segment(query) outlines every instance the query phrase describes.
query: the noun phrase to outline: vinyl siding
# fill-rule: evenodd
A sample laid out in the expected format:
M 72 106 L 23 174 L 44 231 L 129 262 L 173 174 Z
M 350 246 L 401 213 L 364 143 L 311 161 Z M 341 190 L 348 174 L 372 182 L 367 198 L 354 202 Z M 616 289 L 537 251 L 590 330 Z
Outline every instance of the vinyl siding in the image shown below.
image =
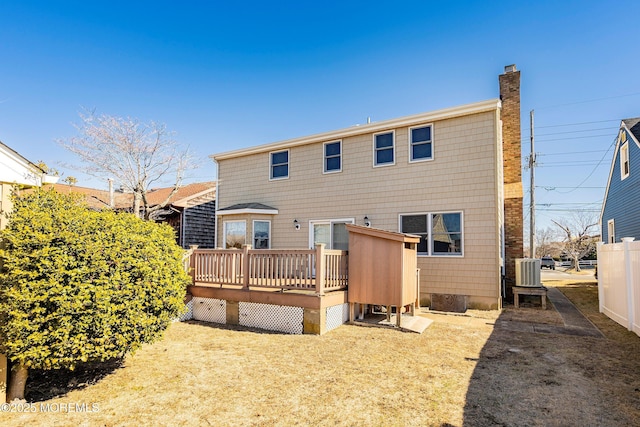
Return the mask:
M 265 152 L 218 161 L 219 179 L 218 206 L 222 208 L 238 203 L 259 202 L 279 209 L 272 222 L 272 249 L 309 247 L 309 221 L 352 217 L 356 224 L 363 225 L 365 215 L 369 217 L 373 227 L 391 231 L 399 231 L 399 214 L 445 212 L 464 212 L 464 257 L 418 257 L 418 266 L 421 270 L 421 285 L 423 297 L 433 293 L 448 293 L 470 295 L 497 302 L 500 294 L 500 229 L 502 185 L 498 171 L 501 161 L 496 122 L 498 115 L 493 111 L 433 122 L 433 161 L 409 163 L 408 127 L 392 128 L 395 132 L 395 166 L 373 167 L 373 133 L 342 138 L 342 172 L 323 175 L 323 142 L 293 147 L 290 151 L 289 179 L 269 182 L 269 154 Z M 218 246 L 222 245 L 222 223 L 226 216 L 218 219 Z M 295 218 L 302 228 L 296 232 L 293 224 Z
M 635 237 L 636 240 L 640 240 L 640 200 L 640 148 L 628 134 L 629 154 L 629 176 L 621 181 L 620 159 L 620 150 L 618 145 L 612 165 L 611 177 L 601 220 L 602 242 L 608 242 L 608 229 L 607 224 L 609 220 L 614 219 L 615 229 L 615 239 L 618 243 L 622 237 Z

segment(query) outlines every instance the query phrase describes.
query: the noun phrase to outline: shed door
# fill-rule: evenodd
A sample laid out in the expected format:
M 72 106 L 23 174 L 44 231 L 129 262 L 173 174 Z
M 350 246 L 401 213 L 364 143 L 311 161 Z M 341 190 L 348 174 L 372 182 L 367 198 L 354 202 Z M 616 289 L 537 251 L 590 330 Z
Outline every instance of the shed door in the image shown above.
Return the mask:
M 316 244 L 323 243 L 325 244 L 327 249 L 348 250 L 348 243 L 349 239 L 345 224 L 354 224 L 354 219 L 343 219 L 341 220 L 333 220 L 311 221 L 310 232 L 310 245 L 313 249 Z

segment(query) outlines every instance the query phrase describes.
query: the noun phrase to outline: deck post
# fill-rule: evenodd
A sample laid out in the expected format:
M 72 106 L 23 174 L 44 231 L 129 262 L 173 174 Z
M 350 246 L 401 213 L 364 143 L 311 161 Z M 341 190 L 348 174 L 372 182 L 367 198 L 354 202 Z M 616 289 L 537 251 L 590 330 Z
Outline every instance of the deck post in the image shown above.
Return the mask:
M 245 244 L 243 247 L 243 251 L 241 260 L 243 280 L 243 289 L 249 290 L 250 263 L 249 256 L 249 251 L 253 246 L 250 244 Z
M 325 271 L 325 260 L 324 253 L 325 243 L 320 243 L 316 245 L 316 261 L 315 265 L 316 279 L 316 294 L 320 296 L 324 295 Z
M 189 251 L 190 252 L 189 259 L 189 270 L 188 274 L 190 275 L 192 279 L 192 283 L 195 284 L 196 280 L 196 253 L 195 253 L 198 247 L 198 245 L 191 245 Z
M 420 268 L 416 268 L 416 295 L 415 308 L 419 310 L 421 308 L 420 303 Z

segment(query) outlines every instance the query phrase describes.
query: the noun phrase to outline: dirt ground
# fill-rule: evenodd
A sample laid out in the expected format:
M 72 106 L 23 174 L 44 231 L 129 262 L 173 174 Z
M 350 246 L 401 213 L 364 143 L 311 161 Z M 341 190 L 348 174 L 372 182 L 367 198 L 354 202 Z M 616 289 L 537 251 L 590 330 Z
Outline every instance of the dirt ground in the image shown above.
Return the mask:
M 463 315 L 422 313 L 435 321 L 422 335 L 390 329 L 345 325 L 323 336 L 288 335 L 194 322 L 172 324 L 161 342 L 148 345 L 124 361 L 104 366 L 91 365 L 73 372 L 34 372 L 30 378 L 27 402 L 10 406 L 14 412 L 0 412 L 0 425 L 7 426 L 123 426 L 127 425 L 214 426 L 538 426 L 637 426 L 640 415 L 640 338 L 597 312 L 597 289 L 594 283 L 557 283 L 546 284 L 559 287 L 605 336 L 600 338 L 553 333 L 514 332 L 498 326 L 504 321 L 524 322 L 562 326 L 562 319 L 550 303 L 545 312 L 531 303 L 529 308 L 506 308 L 502 312 L 470 311 Z

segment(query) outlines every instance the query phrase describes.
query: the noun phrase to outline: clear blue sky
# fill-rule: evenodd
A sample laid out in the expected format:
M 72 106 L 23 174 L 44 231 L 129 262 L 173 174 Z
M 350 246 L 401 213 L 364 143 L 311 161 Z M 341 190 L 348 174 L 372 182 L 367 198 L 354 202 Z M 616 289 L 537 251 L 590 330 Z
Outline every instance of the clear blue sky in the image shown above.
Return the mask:
M 191 173 L 190 182 L 215 179 L 215 165 L 206 157 L 214 153 L 347 127 L 368 120 L 376 121 L 499 97 L 497 77 L 512 62 L 522 73 L 523 154 L 529 151 L 529 111 L 535 109 L 536 145 L 540 167 L 536 169 L 538 225 L 544 227 L 573 208 L 599 209 L 610 166 L 611 149 L 620 119 L 640 116 L 639 35 L 634 21 L 638 2 L 626 1 L 447 2 L 443 1 L 238 2 L 114 1 L 25 1 L 0 3 L 0 140 L 33 161 L 41 160 L 80 180 L 77 185 L 99 187 L 107 184 L 62 167 L 60 162 L 73 162 L 74 158 L 54 141 L 74 136 L 79 111 L 84 107 L 106 114 L 163 122 L 202 159 L 203 166 Z M 528 188 L 528 171 L 523 171 L 525 184 Z

